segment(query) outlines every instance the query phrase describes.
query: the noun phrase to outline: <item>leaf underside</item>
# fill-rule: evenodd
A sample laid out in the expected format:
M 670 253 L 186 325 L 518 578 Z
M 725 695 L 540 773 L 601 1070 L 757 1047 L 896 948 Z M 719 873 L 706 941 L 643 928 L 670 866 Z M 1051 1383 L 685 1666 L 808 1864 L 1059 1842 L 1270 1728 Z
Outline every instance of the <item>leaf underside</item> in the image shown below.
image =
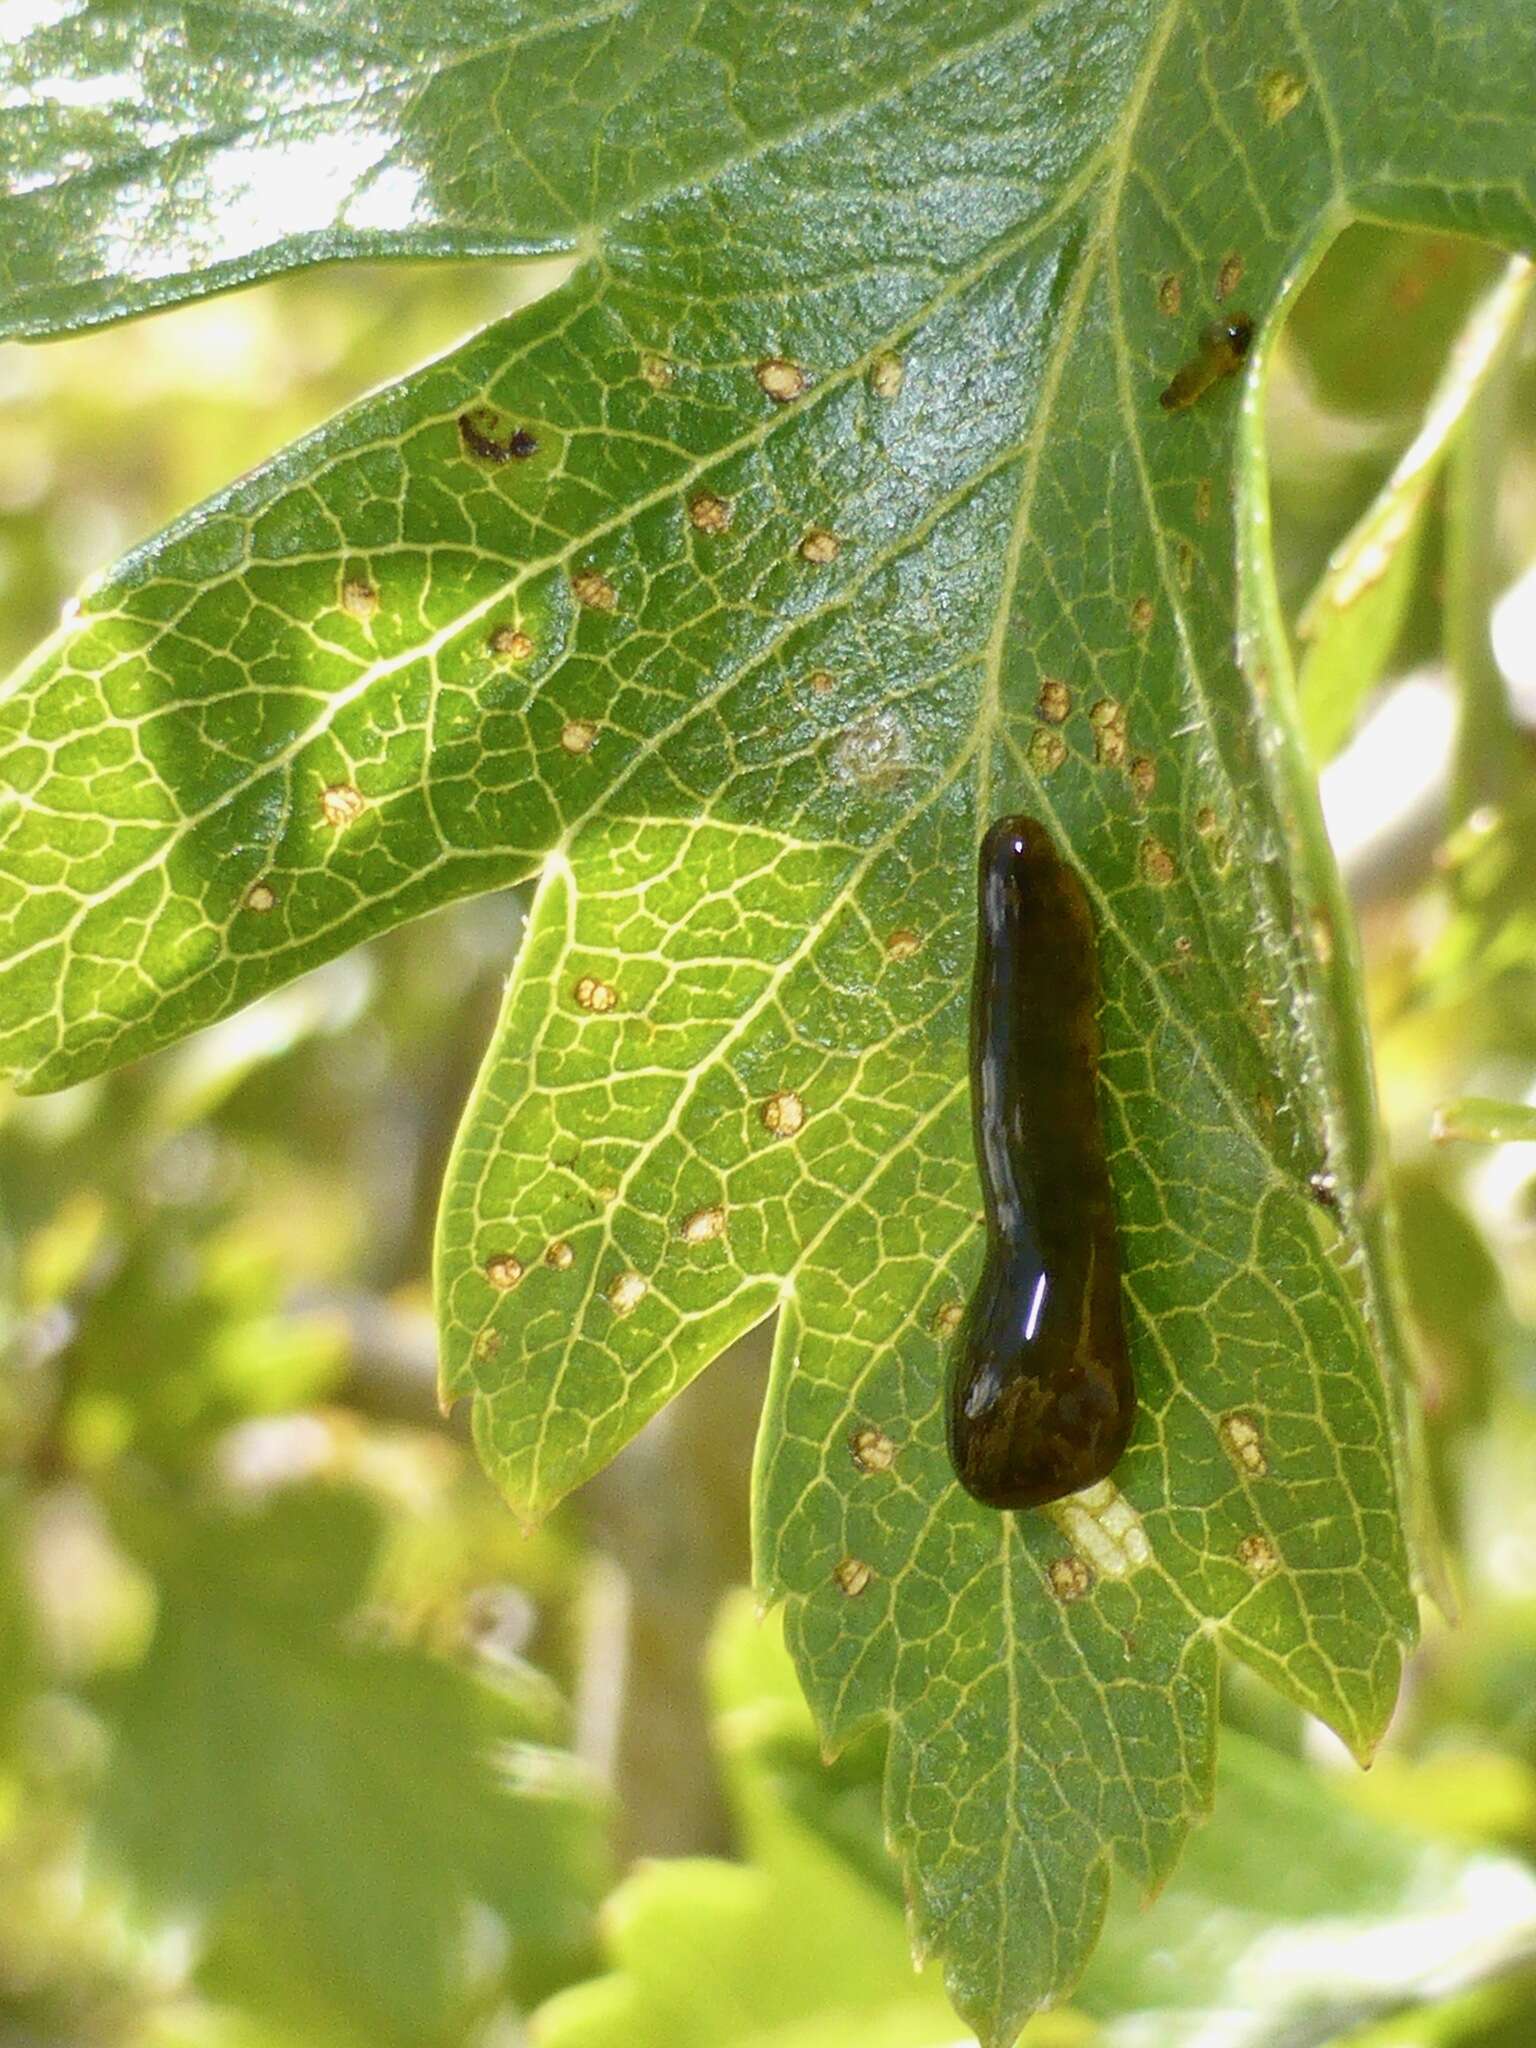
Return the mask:
M 888 1823 L 960 2010 L 993 2042 L 1078 1974 L 1102 1913 L 1110 1857 L 1153 1888 L 1210 1794 L 1218 1644 L 1368 1750 L 1388 1714 L 1414 1622 L 1374 1323 L 1383 1277 L 1357 1247 L 1349 1129 L 1370 1115 L 1321 1017 L 1311 911 L 1268 741 L 1273 707 L 1236 666 L 1233 480 L 1263 366 L 1171 414 L 1157 397 L 1224 299 L 1260 319 L 1350 215 L 1530 240 L 1534 157 L 1522 96 L 1536 30 L 1512 18 L 1454 35 L 1435 6 L 1055 4 L 691 13 L 661 1 L 512 31 L 489 9 L 398 9 L 405 88 L 381 75 L 370 118 L 421 184 L 407 225 L 368 230 L 370 250 L 579 249 L 565 287 L 342 417 L 120 565 L 1 704 L 0 913 L 7 967 L 0 1051 L 29 1087 L 57 1087 L 201 1026 L 365 937 L 469 892 L 536 881 L 527 933 L 447 1181 L 438 1252 L 446 1392 L 470 1396 L 481 1453 L 517 1508 L 535 1515 L 596 1469 L 737 1333 L 781 1311 L 755 1490 L 761 1588 L 788 1601 L 788 1636 L 827 1741 L 889 1716 Z M 1108 1509 L 999 1518 L 949 1479 L 939 1409 L 947 1325 L 980 1261 L 964 1055 L 974 843 L 987 819 L 1014 808 L 1041 816 L 1080 865 L 1098 916 L 1105 991 L 1103 1093 L 1142 1414 Z M 302 211 L 231 257 L 177 255 L 227 165 L 140 237 L 73 237 L 80 272 L 47 266 L 72 188 L 63 176 L 13 197 L 0 301 L 15 330 L 47 332 L 362 244 Z M 359 60 L 340 8 L 306 37 L 314 92 L 289 96 L 296 136 L 355 132 Z M 255 176 L 255 131 L 192 98 L 181 111 Z M 128 206 L 128 149 L 92 190 L 103 219 Z M 33 66 L 97 63 L 66 23 Z M 75 133 L 63 115 L 27 140 L 38 165 Z M 499 461 L 475 443 L 523 428 L 537 447 Z M 1326 1170 L 1341 1177 L 1339 1222 L 1307 1189 Z M 350 196 L 381 206 L 371 158 Z

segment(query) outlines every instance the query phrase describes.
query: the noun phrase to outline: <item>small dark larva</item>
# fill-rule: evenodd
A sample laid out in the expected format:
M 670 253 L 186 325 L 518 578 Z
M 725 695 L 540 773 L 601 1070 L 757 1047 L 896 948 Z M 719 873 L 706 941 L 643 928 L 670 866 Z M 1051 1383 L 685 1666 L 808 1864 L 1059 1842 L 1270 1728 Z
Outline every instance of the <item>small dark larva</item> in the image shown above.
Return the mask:
M 499 432 L 500 418 L 494 410 L 485 406 L 477 406 L 461 414 L 458 419 L 459 432 L 465 448 L 470 453 L 494 464 L 526 460 L 538 451 L 538 439 L 527 427 L 518 427 L 505 433 Z
M 1248 353 L 1254 331 L 1253 320 L 1245 314 L 1235 313 L 1208 326 L 1202 334 L 1199 353 L 1179 369 L 1160 395 L 1160 406 L 1169 411 L 1182 410 L 1194 404 L 1211 386 L 1240 369 Z
M 993 823 L 980 848 L 979 929 L 971 1017 L 973 1127 L 989 1232 L 985 1265 L 958 1332 L 949 1374 L 946 1409 L 950 1455 L 959 1480 L 978 1501 L 1003 1510 L 1039 1506 L 1105 1479 L 1125 1448 L 1135 1415 L 1135 1395 L 1121 1310 L 1119 1254 L 1097 1092 L 1099 980 L 1094 926 L 1083 884 L 1035 820 L 1011 816 Z

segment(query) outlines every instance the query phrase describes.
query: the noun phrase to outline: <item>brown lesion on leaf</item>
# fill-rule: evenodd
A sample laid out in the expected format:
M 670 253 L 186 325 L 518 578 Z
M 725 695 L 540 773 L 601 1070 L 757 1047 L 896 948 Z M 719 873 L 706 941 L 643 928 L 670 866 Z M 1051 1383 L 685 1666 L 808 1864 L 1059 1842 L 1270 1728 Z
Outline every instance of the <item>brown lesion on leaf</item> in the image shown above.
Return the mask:
M 871 1566 L 861 1559 L 847 1555 L 833 1568 L 833 1578 L 844 1595 L 853 1599 L 864 1592 L 874 1576 Z
M 1106 698 L 1098 701 L 1090 709 L 1088 716 L 1095 738 L 1096 757 L 1100 765 L 1112 767 L 1123 766 L 1127 751 L 1127 714 L 1123 705 L 1112 699 Z
M 1031 769 L 1038 777 L 1052 774 L 1063 765 L 1067 757 L 1067 745 L 1059 733 L 1043 728 L 1036 728 L 1031 737 L 1028 748 L 1028 757 Z
M 595 746 L 599 736 L 599 728 L 592 721 L 584 719 L 570 719 L 563 724 L 560 737 L 560 744 L 567 753 L 578 756 L 590 753 Z
M 723 1206 L 717 1204 L 703 1207 L 691 1213 L 681 1225 L 679 1234 L 684 1243 L 695 1247 L 723 1238 L 727 1229 L 727 1216 Z
M 626 1316 L 636 1309 L 649 1291 L 649 1284 L 640 1273 L 628 1269 L 613 1280 L 606 1291 L 606 1297 L 615 1315 Z
M 1091 1566 L 1083 1559 L 1074 1554 L 1053 1560 L 1047 1568 L 1047 1580 L 1053 1596 L 1063 1604 L 1070 1604 L 1087 1596 L 1093 1588 L 1095 1576 Z
M 487 644 L 491 653 L 497 657 L 519 662 L 530 659 L 534 652 L 534 642 L 526 632 L 509 624 L 498 625 L 489 635 Z
M 486 1280 L 497 1292 L 506 1292 L 516 1287 L 524 1276 L 526 1270 L 521 1260 L 511 1253 L 498 1253 L 487 1259 L 483 1270 Z
M 1130 760 L 1127 773 L 1131 788 L 1138 801 L 1144 803 L 1149 801 L 1155 790 L 1157 778 L 1157 764 L 1151 756 L 1139 755 Z
M 571 590 L 577 602 L 584 608 L 611 614 L 617 608 L 617 592 L 611 581 L 594 567 L 575 572 L 571 578 Z
M 1253 1532 L 1242 1538 L 1235 1549 L 1238 1562 L 1256 1579 L 1266 1578 L 1279 1568 L 1279 1555 L 1271 1539 L 1263 1533 Z
M 1232 252 L 1225 257 L 1220 267 L 1216 282 L 1215 295 L 1218 302 L 1226 300 L 1241 284 L 1245 271 L 1244 259 L 1238 252 Z
M 594 976 L 589 975 L 579 978 L 574 989 L 574 999 L 580 1009 L 597 1014 L 606 1014 L 617 1007 L 619 1000 L 617 988 Z
M 377 587 L 363 575 L 350 575 L 343 580 L 340 593 L 340 609 L 362 624 L 372 620 L 379 610 L 380 598 Z
M 667 389 L 673 381 L 675 374 L 674 365 L 662 354 L 648 351 L 641 355 L 640 373 L 643 380 L 653 391 L 660 392 Z
M 942 1339 L 951 1335 L 959 1328 L 964 1316 L 963 1306 L 959 1302 L 951 1301 L 943 1304 L 936 1310 L 933 1319 L 934 1333 Z
M 830 671 L 823 668 L 819 668 L 810 672 L 805 679 L 806 687 L 815 695 L 822 696 L 830 694 L 834 688 L 834 678 Z
M 1182 281 L 1177 273 L 1169 272 L 1160 279 L 1157 286 L 1157 303 L 1159 311 L 1166 317 L 1177 317 L 1182 307 Z
M 803 1099 L 793 1090 L 782 1090 L 769 1097 L 762 1107 L 761 1115 L 764 1126 L 775 1138 L 793 1137 L 802 1130 L 807 1119 L 807 1111 Z
M 823 566 L 835 561 L 840 551 L 841 543 L 838 537 L 828 529 L 821 527 L 812 527 L 805 534 L 800 542 L 798 551 L 802 559 L 814 565 Z
M 1177 877 L 1177 866 L 1174 856 L 1166 846 L 1156 839 L 1149 837 L 1141 842 L 1138 858 L 1139 869 L 1143 879 L 1153 887 L 1166 887 L 1171 885 Z
M 1134 599 L 1130 608 L 1129 619 L 1132 632 L 1139 637 L 1145 637 L 1153 625 L 1155 616 L 1155 606 L 1151 597 L 1143 594 Z
M 688 516 L 692 525 L 701 532 L 713 535 L 723 534 L 730 529 L 734 517 L 732 502 L 709 491 L 701 491 L 692 497 L 688 505 Z
M 458 429 L 464 449 L 474 457 L 497 466 L 513 461 L 524 461 L 536 454 L 539 447 L 538 437 L 527 426 L 510 424 L 498 410 L 486 403 L 469 408 L 458 416 Z
M 1050 724 L 1059 725 L 1065 722 L 1070 713 L 1072 705 L 1072 692 L 1066 681 L 1058 677 L 1046 676 L 1042 681 L 1037 700 L 1036 709 L 1040 718 Z
M 792 360 L 782 356 L 771 356 L 761 360 L 756 367 L 755 375 L 760 388 L 776 403 L 787 404 L 800 397 L 806 389 L 809 381 L 805 370 Z
M 850 1436 L 849 1445 L 853 1463 L 858 1470 L 867 1474 L 884 1473 L 891 1469 L 895 1461 L 897 1446 L 891 1438 L 877 1427 L 866 1425 L 855 1430 Z
M 348 783 L 327 785 L 321 792 L 319 802 L 323 821 L 329 826 L 339 829 L 353 822 L 361 816 L 366 806 L 365 799 L 355 785 Z
M 1231 1411 L 1222 1417 L 1218 1424 L 1218 1436 L 1223 1448 L 1235 1466 L 1248 1477 L 1261 1477 L 1269 1472 L 1269 1463 L 1259 1426 L 1252 1415 L 1244 1411 Z
M 558 1239 L 551 1242 L 544 1254 L 544 1263 L 553 1270 L 560 1271 L 569 1270 L 573 1264 L 575 1256 L 574 1249 L 566 1239 Z
M 1196 480 L 1194 496 L 1194 511 L 1197 522 L 1206 523 L 1210 519 L 1213 503 L 1213 486 L 1210 476 L 1202 476 Z
M 912 928 L 904 926 L 892 930 L 885 940 L 884 950 L 887 958 L 897 962 L 909 960 L 919 951 L 922 942 L 920 934 Z
M 243 899 L 245 908 L 259 915 L 267 914 L 274 909 L 278 901 L 277 893 L 270 883 L 260 878 L 249 886 Z
M 891 400 L 899 395 L 904 379 L 904 366 L 901 358 L 894 353 L 886 352 L 876 357 L 871 366 L 869 380 L 872 393 L 879 398 Z

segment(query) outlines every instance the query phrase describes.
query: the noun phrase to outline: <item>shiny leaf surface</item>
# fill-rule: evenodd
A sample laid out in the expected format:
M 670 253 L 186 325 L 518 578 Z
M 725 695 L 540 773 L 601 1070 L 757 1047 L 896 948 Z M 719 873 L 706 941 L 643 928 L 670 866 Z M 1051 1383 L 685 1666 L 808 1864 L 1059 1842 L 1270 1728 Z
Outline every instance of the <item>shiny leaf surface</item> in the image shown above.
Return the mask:
M 1350 211 L 1528 241 L 1530 26 L 1508 15 L 1452 39 L 1435 9 L 1055 4 L 764 17 L 653 6 L 550 23 L 520 50 L 514 95 L 487 17 L 400 14 L 394 42 L 328 8 L 279 84 L 294 117 L 335 91 L 350 135 L 368 62 L 408 58 L 415 158 L 432 164 L 431 245 L 475 251 L 492 192 L 499 247 L 572 247 L 583 259 L 561 290 L 346 415 L 143 550 L 100 584 L 4 701 L 4 1054 L 31 1086 L 57 1086 L 207 1023 L 369 934 L 471 891 L 536 881 L 528 931 L 450 1172 L 438 1245 L 447 1390 L 470 1397 L 481 1451 L 516 1506 L 536 1514 L 594 1470 L 738 1331 L 782 1310 L 757 1482 L 759 1562 L 829 1740 L 891 1720 L 890 1823 L 957 2001 L 992 2042 L 1083 1967 L 1116 1861 L 1142 1886 L 1160 1883 L 1212 1785 L 1214 1659 L 1222 1644 L 1368 1752 L 1387 1717 L 1413 1619 L 1380 1357 L 1395 1366 L 1356 993 L 1295 754 L 1277 627 L 1249 603 L 1247 672 L 1235 663 L 1234 473 L 1256 461 L 1266 328 L 1325 237 Z M 1082 868 L 1099 928 L 1105 996 L 1104 1106 L 1143 1416 L 1113 1490 L 1054 1513 L 1001 1518 L 963 1499 L 942 1454 L 943 1342 L 980 1257 L 964 1069 L 972 849 L 988 819 L 1016 808 L 1039 815 Z M 114 282 L 32 299 L 39 328 L 357 245 L 297 220 L 206 259 L 129 248 Z M 1261 322 L 1250 366 L 1173 413 L 1157 401 L 1223 308 Z M 43 127 L 28 142 L 38 251 L 69 150 Z M 215 180 L 200 216 L 218 233 L 240 214 Z

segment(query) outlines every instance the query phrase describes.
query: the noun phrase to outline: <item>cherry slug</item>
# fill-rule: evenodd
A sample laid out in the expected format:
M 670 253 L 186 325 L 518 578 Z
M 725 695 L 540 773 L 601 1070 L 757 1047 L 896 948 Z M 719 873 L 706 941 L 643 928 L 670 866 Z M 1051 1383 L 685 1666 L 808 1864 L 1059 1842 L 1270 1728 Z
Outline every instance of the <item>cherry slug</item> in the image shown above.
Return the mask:
M 1095 929 L 1084 886 L 1035 820 L 1016 816 L 995 821 L 982 842 L 979 863 L 979 930 L 971 1009 L 971 1065 L 974 1142 L 985 1201 L 987 1246 L 984 1266 L 958 1331 L 947 1387 L 948 1443 L 956 1476 L 976 1499 L 999 1510 L 1040 1506 L 1106 1478 L 1127 1446 L 1136 1404 L 1120 1299 L 1120 1259 L 1098 1099 L 1100 993 Z
M 1254 331 L 1252 319 L 1247 314 L 1236 313 L 1207 327 L 1201 337 L 1199 354 L 1180 368 L 1160 395 L 1160 404 L 1166 411 L 1181 411 L 1192 405 L 1221 379 L 1236 373 L 1246 359 Z

